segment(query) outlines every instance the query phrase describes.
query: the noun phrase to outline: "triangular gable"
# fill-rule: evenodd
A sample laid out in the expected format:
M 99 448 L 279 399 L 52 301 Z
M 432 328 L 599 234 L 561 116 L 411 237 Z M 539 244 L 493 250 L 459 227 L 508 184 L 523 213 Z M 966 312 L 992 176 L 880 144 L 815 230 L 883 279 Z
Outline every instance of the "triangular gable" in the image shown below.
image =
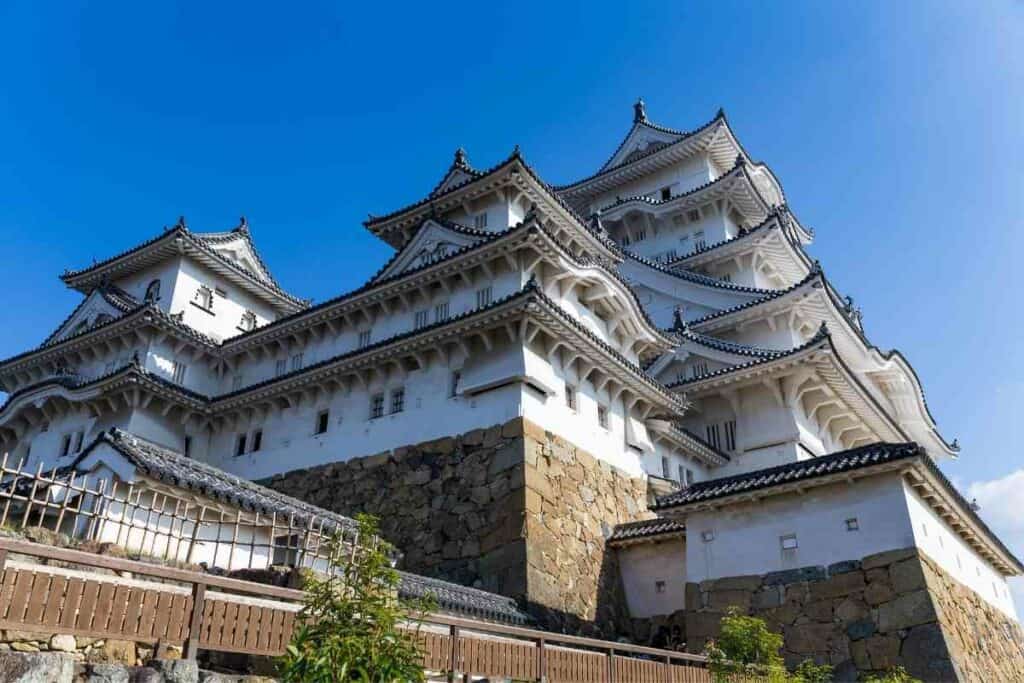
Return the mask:
M 461 232 L 433 219 L 429 219 L 424 222 L 416 233 L 385 268 L 372 281 L 378 282 L 395 276 L 407 271 L 442 259 L 462 248 L 478 243 L 484 237 Z
M 201 234 L 196 236 L 201 240 L 212 250 L 222 257 L 246 271 L 267 282 L 274 282 L 273 278 L 257 254 L 251 241 L 243 232 L 237 231 L 230 237 L 213 239 L 205 238 Z
M 132 483 L 137 480 L 138 468 L 132 461 L 113 447 L 101 436 L 76 459 L 72 466 L 75 472 L 79 474 L 90 474 L 90 479 L 97 480 L 96 477 L 108 479 L 108 487 L 111 474 L 123 482 Z
M 45 345 L 71 337 L 99 325 L 121 317 L 125 312 L 114 306 L 104 295 L 102 290 L 98 288 L 93 290 L 61 325 L 44 341 Z
M 453 167 L 448 171 L 444 177 L 431 193 L 432 197 L 454 187 L 458 186 L 477 177 L 477 176 L 463 168 Z
M 642 123 L 635 123 L 613 156 L 601 167 L 601 171 L 623 164 L 635 157 L 650 153 L 659 147 L 662 147 L 682 139 L 683 135 L 651 127 Z

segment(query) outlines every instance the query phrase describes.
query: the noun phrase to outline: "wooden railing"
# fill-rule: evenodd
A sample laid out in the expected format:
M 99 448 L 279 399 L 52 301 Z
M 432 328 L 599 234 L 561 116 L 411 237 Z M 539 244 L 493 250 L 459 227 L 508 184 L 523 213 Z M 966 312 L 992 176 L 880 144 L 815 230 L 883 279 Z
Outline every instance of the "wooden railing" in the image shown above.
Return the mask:
M 185 657 L 194 658 L 199 649 L 276 656 L 283 654 L 294 630 L 303 595 L 302 591 L 0 537 L 0 629 L 126 640 L 156 644 L 158 654 L 168 645 L 183 646 Z M 703 657 L 683 653 L 444 616 L 434 614 L 407 625 L 421 642 L 424 669 L 450 681 L 469 681 L 473 675 L 553 683 L 707 683 L 712 681 Z M 46 563 L 32 563 L 16 558 L 20 554 Z

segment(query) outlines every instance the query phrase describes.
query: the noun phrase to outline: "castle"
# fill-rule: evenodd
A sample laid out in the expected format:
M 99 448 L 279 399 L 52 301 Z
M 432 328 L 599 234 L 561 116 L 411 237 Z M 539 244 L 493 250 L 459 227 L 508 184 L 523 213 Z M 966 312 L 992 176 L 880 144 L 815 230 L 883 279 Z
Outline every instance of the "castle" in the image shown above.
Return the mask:
M 364 509 L 380 515 L 383 532 L 403 550 L 408 568 L 514 597 L 548 627 L 604 633 L 675 628 L 697 650 L 714 630 L 710 617 L 733 605 L 763 614 L 804 646 L 792 651 L 864 671 L 938 655 L 941 671 L 969 678 L 986 666 L 1017 667 L 1024 658 L 1007 578 L 1024 574 L 1024 568 L 934 465 L 960 450 L 939 433 L 916 373 L 900 351 L 883 351 L 868 339 L 860 310 L 836 289 L 805 250 L 814 234 L 796 218 L 773 171 L 747 154 L 722 112 L 697 130 L 681 131 L 651 123 L 641 100 L 623 142 L 594 174 L 562 187 L 546 184 L 518 150 L 486 171 L 473 166 L 461 148 L 439 181 L 419 202 L 367 219 L 364 227 L 394 248 L 394 254 L 362 287 L 314 305 L 284 290 L 260 255 L 247 222 L 225 232 L 195 232 L 183 221 L 126 251 L 60 277 L 83 301 L 39 347 L 0 362 L 0 449 L 49 469 L 66 467 L 111 428 L 345 515 Z M 987 644 L 989 661 L 956 638 L 972 628 Z

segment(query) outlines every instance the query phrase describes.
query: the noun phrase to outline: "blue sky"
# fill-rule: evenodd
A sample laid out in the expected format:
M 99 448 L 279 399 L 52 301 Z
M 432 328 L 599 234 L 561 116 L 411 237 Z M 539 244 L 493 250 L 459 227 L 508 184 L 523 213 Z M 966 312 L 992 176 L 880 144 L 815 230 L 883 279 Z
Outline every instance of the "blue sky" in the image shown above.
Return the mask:
M 9 305 L 0 319 L 0 357 L 9 356 L 41 341 L 79 299 L 56 279 L 64 267 L 80 267 L 156 234 L 183 213 L 194 230 L 230 229 L 244 213 L 277 277 L 292 292 L 319 300 L 360 285 L 390 252 L 360 227 L 367 212 L 382 213 L 421 197 L 441 176 L 460 144 L 477 166 L 490 166 L 518 144 L 545 179 L 558 184 L 590 173 L 605 160 L 631 123 L 631 103 L 642 94 L 652 120 L 674 127 L 696 128 L 723 106 L 747 150 L 774 168 L 798 217 L 818 232 L 812 251 L 835 284 L 864 308 L 866 329 L 876 345 L 901 349 L 918 370 L 941 430 L 964 445 L 961 459 L 945 468 L 964 488 L 974 484 L 990 517 L 1005 513 L 1004 536 L 1024 554 L 1024 524 L 993 491 L 1024 467 L 1014 436 L 1024 402 L 1024 359 L 1016 278 L 1024 245 L 1021 123 L 1024 119 L 1024 5 L 1018 2 L 646 3 L 500 3 L 184 3 L 42 3 L 8 0 L 0 4 L 0 245 Z

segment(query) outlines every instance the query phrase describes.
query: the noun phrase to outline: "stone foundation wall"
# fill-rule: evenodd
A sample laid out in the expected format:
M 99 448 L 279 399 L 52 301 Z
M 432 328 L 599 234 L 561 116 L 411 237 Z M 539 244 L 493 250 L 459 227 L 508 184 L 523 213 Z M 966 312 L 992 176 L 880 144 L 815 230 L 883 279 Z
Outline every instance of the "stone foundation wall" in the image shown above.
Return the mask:
M 731 606 L 765 619 L 772 630 L 783 634 L 785 661 L 790 668 L 806 658 L 833 665 L 837 681 L 852 681 L 866 672 L 880 672 L 898 665 L 924 681 L 1024 681 L 1024 632 L 1018 624 L 948 575 L 916 547 L 871 555 L 860 560 L 836 563 L 828 567 L 809 567 L 760 575 L 730 577 L 687 584 L 686 609 L 665 617 L 634 621 L 634 634 L 643 642 L 662 644 L 675 634 L 690 652 L 702 652 L 707 641 L 718 635 L 720 619 Z
M 630 477 L 523 418 L 508 423 L 352 460 L 287 473 L 262 482 L 276 490 L 348 516 L 363 511 L 380 517 L 382 535 L 404 552 L 403 565 L 406 569 L 514 597 L 546 627 L 612 636 L 616 624 L 628 623 L 614 553 L 605 553 L 604 537 L 613 525 L 646 515 L 644 481 Z

